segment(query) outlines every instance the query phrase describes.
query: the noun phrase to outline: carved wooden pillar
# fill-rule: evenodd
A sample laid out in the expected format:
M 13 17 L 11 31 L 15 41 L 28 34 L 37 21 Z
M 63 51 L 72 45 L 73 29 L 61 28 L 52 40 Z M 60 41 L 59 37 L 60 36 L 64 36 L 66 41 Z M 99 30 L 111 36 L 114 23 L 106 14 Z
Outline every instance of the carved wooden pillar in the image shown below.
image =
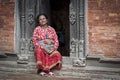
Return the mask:
M 85 46 L 86 42 L 86 36 L 85 31 L 86 33 L 85 29 L 86 25 L 85 27 L 85 10 L 84 12 L 85 8 L 85 0 L 71 0 L 70 3 L 70 11 L 69 9 L 70 13 L 69 15 L 70 25 L 70 56 L 73 60 L 73 65 L 76 66 L 85 66 L 86 64 L 86 58 L 85 58 L 86 53 L 85 49 L 86 51 L 86 44 Z
M 18 1 L 18 5 L 20 18 L 20 43 L 19 41 L 20 44 L 18 58 L 18 63 L 28 63 L 29 59 L 29 56 L 31 56 L 30 52 L 31 54 L 30 47 L 31 38 L 35 25 L 35 10 L 36 0 L 16 0 Z

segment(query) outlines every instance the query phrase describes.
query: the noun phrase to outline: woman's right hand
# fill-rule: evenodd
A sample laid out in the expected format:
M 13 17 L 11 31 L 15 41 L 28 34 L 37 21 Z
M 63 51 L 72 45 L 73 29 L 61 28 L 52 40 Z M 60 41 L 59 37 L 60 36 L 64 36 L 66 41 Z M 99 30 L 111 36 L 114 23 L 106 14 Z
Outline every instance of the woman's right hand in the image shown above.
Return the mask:
M 46 48 L 44 49 L 46 53 L 50 55 L 53 51 L 54 51 L 56 50 Z

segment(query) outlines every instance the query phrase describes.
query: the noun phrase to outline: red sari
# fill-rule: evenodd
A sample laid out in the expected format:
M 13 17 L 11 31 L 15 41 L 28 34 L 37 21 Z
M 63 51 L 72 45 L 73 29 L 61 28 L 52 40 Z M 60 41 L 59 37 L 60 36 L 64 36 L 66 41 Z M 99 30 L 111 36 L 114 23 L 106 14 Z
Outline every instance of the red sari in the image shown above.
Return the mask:
M 49 71 L 54 68 L 61 69 L 62 64 L 61 61 L 62 63 L 62 58 L 61 54 L 57 51 L 59 45 L 58 38 L 54 29 L 55 28 L 50 27 L 50 26 L 46 28 L 39 26 L 35 28 L 32 39 L 33 39 L 33 43 L 36 48 L 35 51 L 36 58 L 37 68 L 41 70 Z M 42 47 L 42 45 L 38 44 L 38 41 L 46 39 L 47 38 L 54 40 L 54 47 L 55 51 L 49 55 L 47 54 L 46 53 Z M 47 37 L 46 35 L 47 33 Z

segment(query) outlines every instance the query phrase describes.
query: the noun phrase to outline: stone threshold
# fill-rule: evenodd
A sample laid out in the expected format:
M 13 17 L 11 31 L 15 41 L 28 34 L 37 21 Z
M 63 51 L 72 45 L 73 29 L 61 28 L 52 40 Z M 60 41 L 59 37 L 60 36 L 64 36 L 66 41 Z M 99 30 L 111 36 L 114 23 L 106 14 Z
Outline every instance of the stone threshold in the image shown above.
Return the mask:
M 16 70 L 16 72 L 21 70 L 25 71 L 24 70 L 26 71 L 29 70 L 27 71 L 32 70 L 36 70 L 36 68 L 35 64 L 36 66 L 35 62 L 30 62 L 27 64 L 18 64 L 17 61 L 0 61 L 0 70 L 6 70 L 7 71 L 8 69 L 8 72 L 10 68 L 11 71 L 14 70 L 12 71 Z M 105 72 L 111 72 L 120 73 L 120 67 L 110 67 L 98 66 L 94 66 L 88 65 L 84 67 L 75 67 L 71 65 L 67 65 L 69 64 L 65 65 L 67 64 L 63 64 L 63 66 L 62 70 L 67 70 L 65 71 L 70 70 L 75 70 L 73 71 L 77 70 L 76 71 L 78 70 L 78 72 L 81 71 L 95 71 L 98 72 L 96 71 Z
M 120 63 L 120 58 L 115 58 L 117 57 L 113 58 L 105 57 L 102 55 L 89 55 L 85 58 L 87 58 L 87 60 L 96 60 L 100 62 L 98 63 Z

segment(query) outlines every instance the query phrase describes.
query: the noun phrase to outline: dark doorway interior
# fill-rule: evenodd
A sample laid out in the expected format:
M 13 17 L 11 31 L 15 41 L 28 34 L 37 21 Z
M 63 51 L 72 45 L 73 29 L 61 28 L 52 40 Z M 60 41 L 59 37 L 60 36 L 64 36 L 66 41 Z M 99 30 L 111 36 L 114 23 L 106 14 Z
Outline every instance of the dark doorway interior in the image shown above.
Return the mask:
M 58 50 L 60 51 L 63 56 L 69 56 L 69 39 L 70 41 L 69 36 L 69 31 L 70 33 L 69 28 L 69 8 L 70 0 L 50 0 L 51 14 L 51 23 L 52 27 L 54 27 L 57 33 L 59 40 L 60 45 Z

